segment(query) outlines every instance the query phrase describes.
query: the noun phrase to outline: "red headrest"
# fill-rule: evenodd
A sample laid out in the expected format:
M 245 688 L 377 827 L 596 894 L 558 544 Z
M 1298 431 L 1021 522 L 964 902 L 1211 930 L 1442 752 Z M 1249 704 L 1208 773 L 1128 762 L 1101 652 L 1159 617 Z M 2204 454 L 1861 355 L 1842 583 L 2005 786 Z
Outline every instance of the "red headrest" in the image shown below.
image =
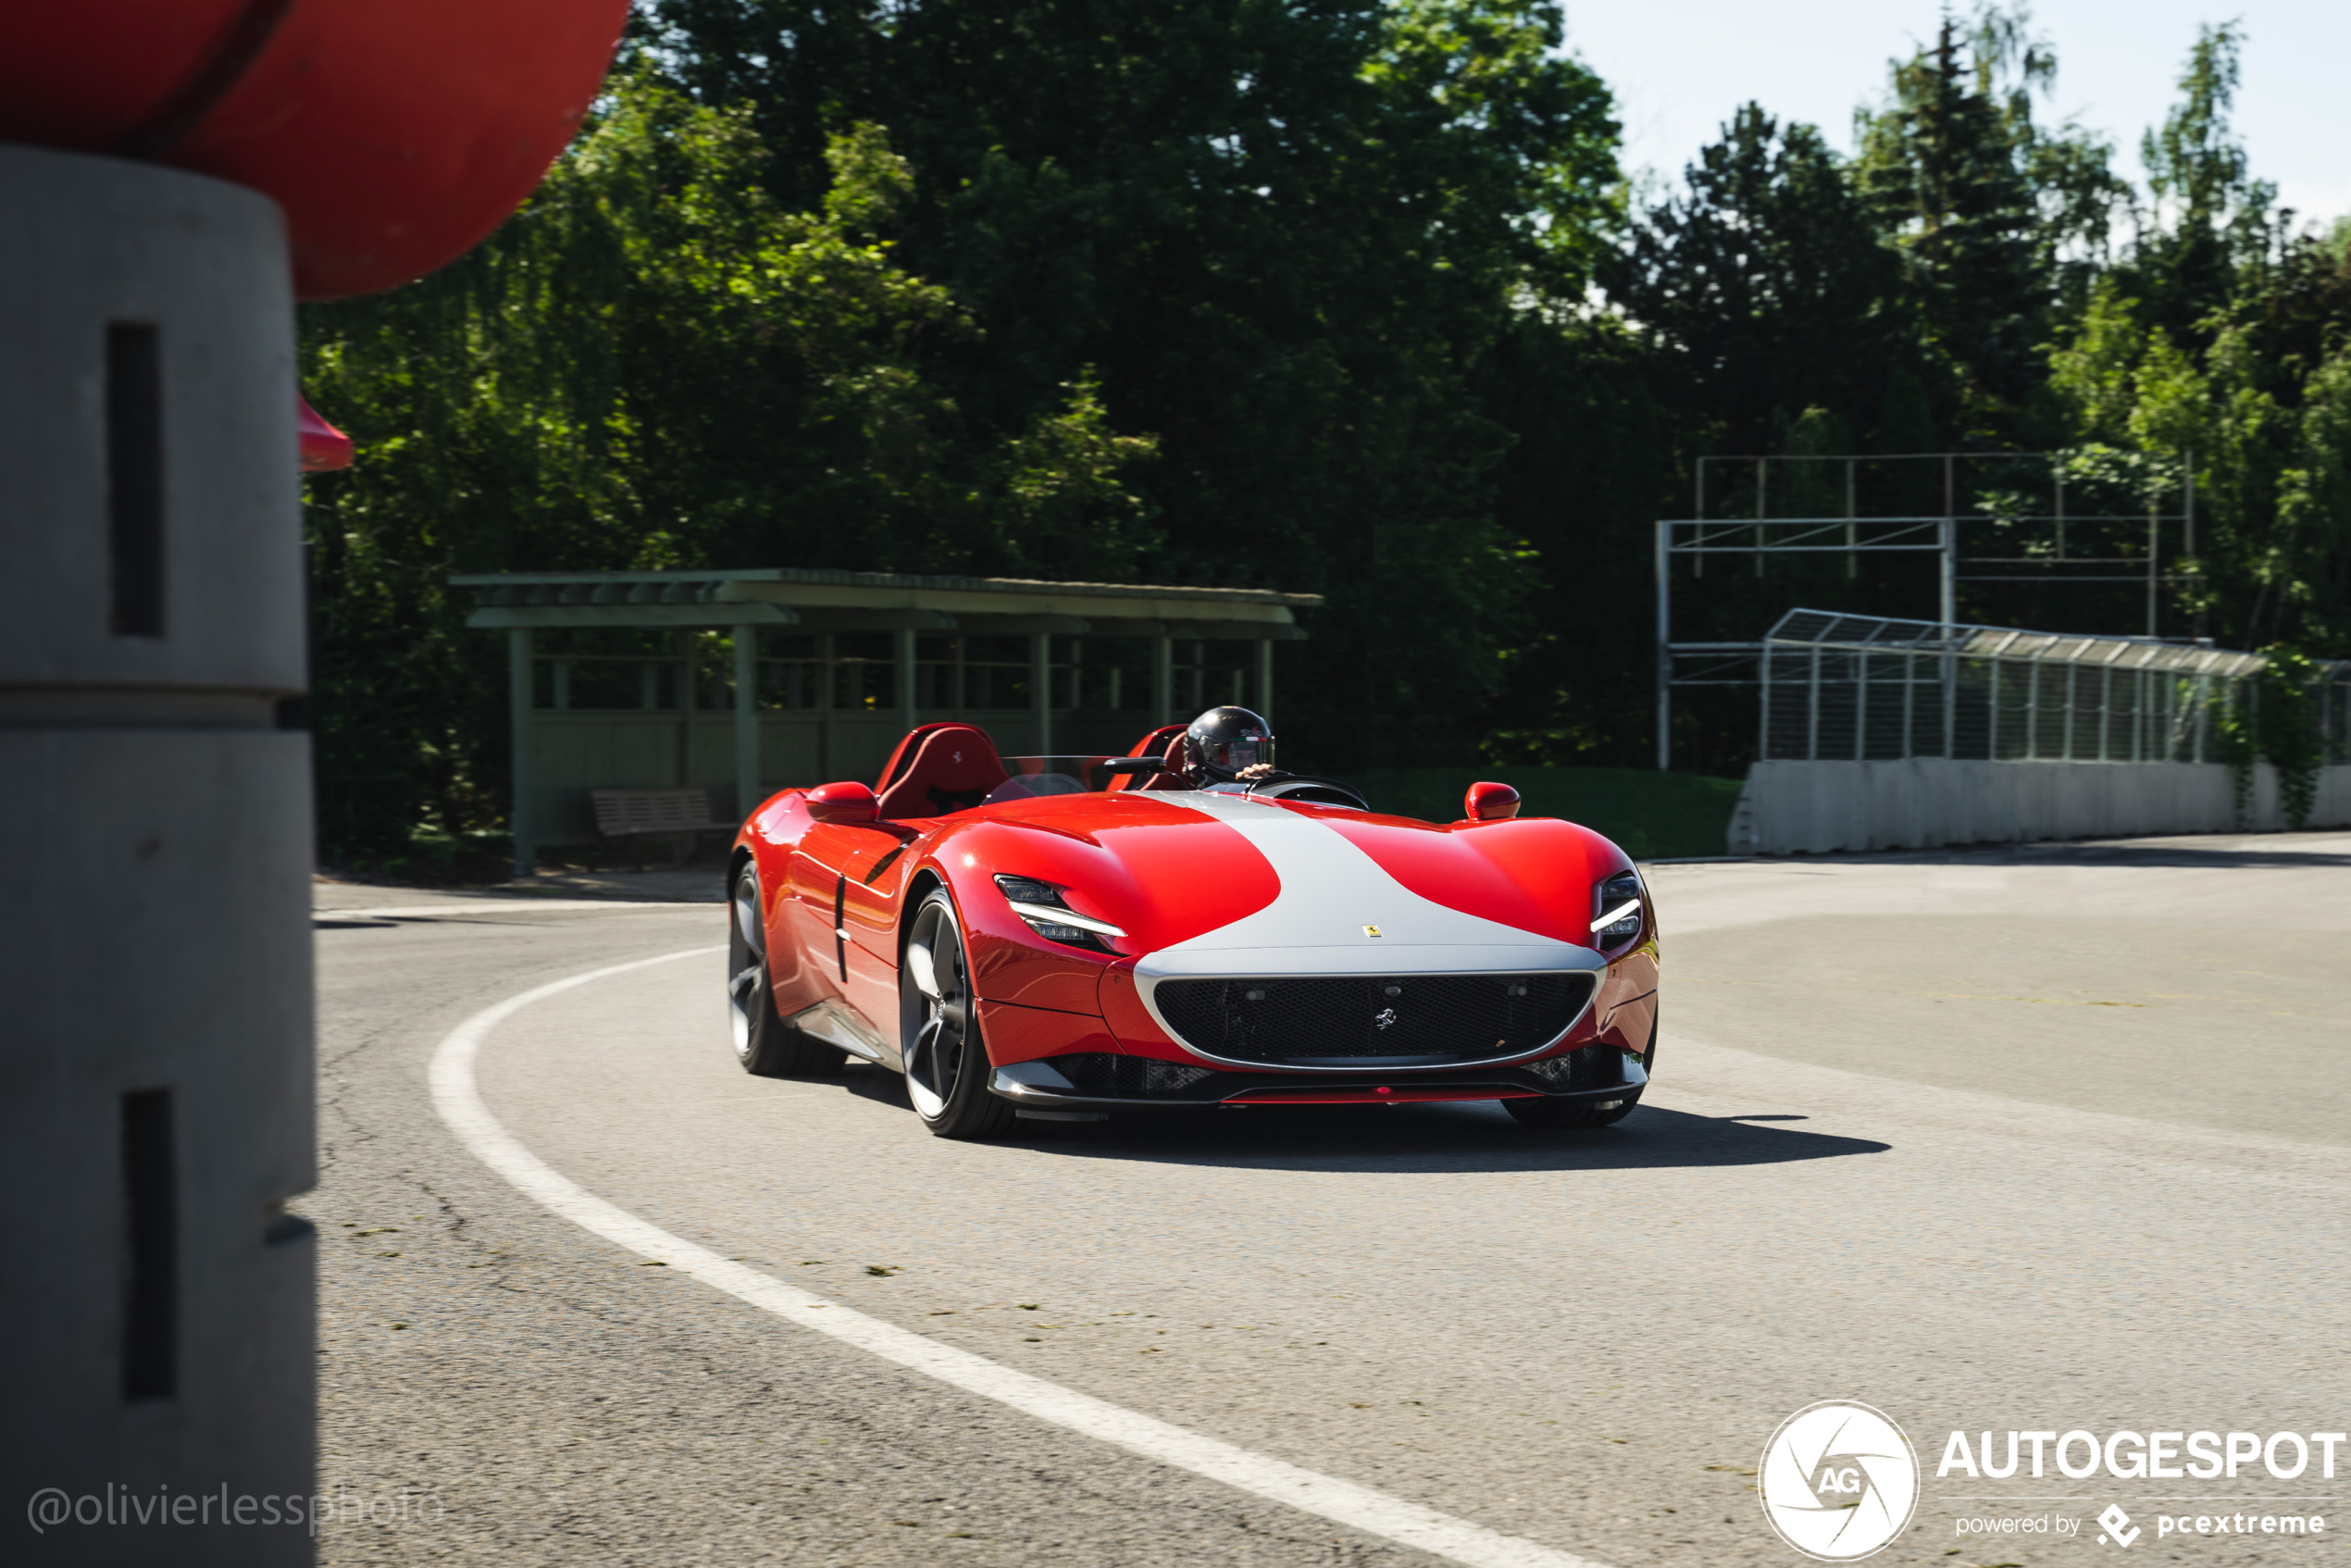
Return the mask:
M 1155 729 L 1138 741 L 1126 755 L 1132 757 L 1146 756 L 1170 758 L 1176 763 L 1181 764 L 1181 741 L 1188 728 L 1184 725 L 1168 725 Z M 1124 789 L 1181 790 L 1188 786 L 1179 778 L 1171 779 L 1165 775 L 1122 775 L 1116 788 Z M 1171 743 L 1177 749 L 1169 753 Z
M 1163 771 L 1151 777 L 1139 787 L 1148 790 L 1176 791 L 1187 790 L 1193 788 L 1183 773 L 1186 757 L 1185 733 L 1179 729 L 1174 739 L 1169 741 L 1163 754 Z
M 896 776 L 879 796 L 877 815 L 886 820 L 935 816 L 977 805 L 1008 777 L 989 735 L 970 725 L 945 723 L 931 727 L 921 736 L 911 760 L 895 767 Z
M 1181 724 L 1171 724 L 1155 728 L 1136 743 L 1126 754 L 1130 756 L 1159 756 L 1163 754 L 1169 742 L 1187 734 L 1188 726 Z
M 949 721 L 936 721 L 916 726 L 909 731 L 894 749 L 875 786 L 877 795 L 902 776 L 910 765 L 924 739 L 936 730 L 950 728 L 970 728 Z

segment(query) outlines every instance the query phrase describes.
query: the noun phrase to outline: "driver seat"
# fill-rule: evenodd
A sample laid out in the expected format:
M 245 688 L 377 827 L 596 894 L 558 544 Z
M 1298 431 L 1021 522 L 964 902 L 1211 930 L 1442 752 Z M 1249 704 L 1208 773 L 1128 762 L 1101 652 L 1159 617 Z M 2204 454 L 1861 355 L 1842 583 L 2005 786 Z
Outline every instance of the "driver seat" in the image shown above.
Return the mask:
M 989 737 L 975 726 L 944 722 L 928 728 L 916 743 L 911 759 L 900 762 L 877 801 L 877 816 L 883 820 L 931 817 L 976 806 L 1008 777 Z
M 1179 766 L 1182 761 L 1182 741 L 1188 728 L 1183 724 L 1159 727 L 1137 742 L 1126 754 L 1130 757 L 1153 757 Z M 1190 788 L 1179 774 L 1163 774 L 1123 777 L 1114 788 L 1124 790 L 1174 790 Z
M 1180 728 L 1166 746 L 1163 759 L 1163 771 L 1150 777 L 1138 787 L 1143 790 L 1164 791 L 1189 791 L 1193 787 L 1182 771 L 1186 759 L 1186 744 L 1184 732 Z

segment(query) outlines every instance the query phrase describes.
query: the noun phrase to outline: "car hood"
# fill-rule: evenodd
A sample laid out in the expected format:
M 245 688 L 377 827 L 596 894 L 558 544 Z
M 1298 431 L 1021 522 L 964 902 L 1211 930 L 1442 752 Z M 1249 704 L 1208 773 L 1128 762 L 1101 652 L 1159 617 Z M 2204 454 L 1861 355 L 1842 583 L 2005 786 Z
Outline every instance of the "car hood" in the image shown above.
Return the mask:
M 1523 970 L 1598 967 L 1590 940 L 1592 883 L 1630 862 L 1608 840 L 1575 825 L 1552 819 L 1442 826 L 1336 808 L 1216 793 L 1119 791 L 1104 795 L 1048 797 L 989 812 L 968 838 L 993 870 L 1035 877 L 1064 886 L 1072 907 L 1116 923 L 1145 951 L 1137 973 L 1155 977 L 1263 972 L 1396 974 L 1461 969 Z

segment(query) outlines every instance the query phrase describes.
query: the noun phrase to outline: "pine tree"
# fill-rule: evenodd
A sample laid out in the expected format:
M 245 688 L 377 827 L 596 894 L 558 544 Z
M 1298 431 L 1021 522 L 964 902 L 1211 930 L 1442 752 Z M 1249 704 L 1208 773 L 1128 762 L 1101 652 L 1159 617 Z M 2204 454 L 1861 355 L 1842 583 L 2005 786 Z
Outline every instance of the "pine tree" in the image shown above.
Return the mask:
M 1895 66 L 1891 103 L 1859 117 L 1862 143 L 1859 178 L 1865 198 L 1909 262 L 1929 344 L 1957 374 L 1962 389 L 1965 434 L 1973 441 L 2004 440 L 2039 377 L 2038 343 L 2050 292 L 2038 253 L 2035 195 L 2020 163 L 2017 133 L 1989 80 L 1990 49 L 1963 44 L 1959 21 L 1946 14 L 1933 46 Z
M 1686 172 L 1686 193 L 1655 205 L 1636 226 L 1622 261 L 1608 276 L 1609 293 L 1652 344 L 1673 404 L 1704 412 L 1683 434 L 1692 450 L 1765 452 L 1807 408 L 1826 408 L 1857 435 L 1871 431 L 1897 367 L 1917 368 L 1916 332 L 1897 255 L 1881 243 L 1872 215 L 1815 127 L 1781 126 L 1758 105 L 1745 105 Z

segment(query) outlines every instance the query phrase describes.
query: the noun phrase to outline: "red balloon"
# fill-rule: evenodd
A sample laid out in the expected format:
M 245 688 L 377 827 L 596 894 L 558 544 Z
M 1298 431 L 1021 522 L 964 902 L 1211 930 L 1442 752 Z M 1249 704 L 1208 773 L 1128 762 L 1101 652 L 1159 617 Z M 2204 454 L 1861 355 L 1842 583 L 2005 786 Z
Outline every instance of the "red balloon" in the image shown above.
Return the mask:
M 573 135 L 597 93 L 628 13 L 629 0 L 76 0 L 16 9 L 0 63 L 0 139 L 143 159 L 234 180 L 275 197 L 288 218 L 296 294 L 314 301 L 374 292 L 409 281 L 470 250 L 521 203 Z

